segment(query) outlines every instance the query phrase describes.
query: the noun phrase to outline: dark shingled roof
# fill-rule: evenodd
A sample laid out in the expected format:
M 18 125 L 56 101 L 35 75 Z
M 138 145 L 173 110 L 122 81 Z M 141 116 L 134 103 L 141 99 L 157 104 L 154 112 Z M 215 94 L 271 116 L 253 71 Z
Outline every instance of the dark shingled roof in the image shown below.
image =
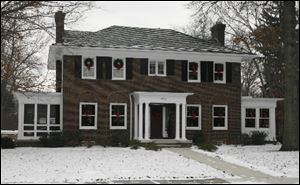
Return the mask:
M 199 52 L 225 53 L 236 54 L 249 54 L 244 52 L 232 49 L 222 46 L 214 40 L 205 40 L 201 39 L 170 29 L 148 28 L 129 27 L 121 26 L 112 26 L 95 32 L 79 31 L 75 31 L 65 30 L 64 37 L 64 41 L 63 45 L 69 46 L 90 47 L 115 48 L 132 49 L 151 50 L 174 51 Z

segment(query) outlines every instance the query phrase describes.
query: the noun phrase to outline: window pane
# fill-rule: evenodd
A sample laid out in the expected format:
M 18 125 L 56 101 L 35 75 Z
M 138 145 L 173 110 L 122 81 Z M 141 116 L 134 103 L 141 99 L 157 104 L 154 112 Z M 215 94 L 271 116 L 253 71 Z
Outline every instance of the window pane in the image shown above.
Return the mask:
M 225 115 L 225 107 L 214 107 L 214 116 L 224 117 Z
M 38 108 L 37 113 L 38 114 L 37 117 L 37 124 L 47 124 L 47 105 L 45 104 L 38 104 Z
M 34 126 L 24 126 L 24 130 L 34 130 Z
M 34 136 L 34 132 L 24 132 L 24 136 L 26 137 L 27 136 Z
M 35 112 L 34 108 L 34 104 L 25 104 L 24 107 L 24 124 L 34 124 L 34 112 Z
M 187 120 L 187 127 L 198 127 L 199 125 L 199 118 L 197 117 L 188 117 Z
M 269 109 L 260 109 L 260 117 L 267 118 L 269 117 Z
M 223 81 L 223 73 L 215 73 L 214 75 L 214 79 L 219 81 Z
M 85 116 L 90 116 L 93 115 L 91 116 L 95 115 L 95 105 L 91 105 L 87 104 L 86 105 L 82 105 L 82 115 Z
M 259 127 L 262 128 L 269 128 L 269 119 L 260 119 L 259 122 Z
M 199 64 L 195 62 L 190 62 L 189 65 L 189 80 L 198 80 L 199 78 L 198 76 Z
M 156 69 L 155 61 L 150 61 L 150 74 L 155 74 L 155 69 L 156 71 L 155 67 Z
M 198 73 L 190 72 L 189 73 L 189 80 L 198 80 Z
M 197 116 L 198 118 L 199 114 L 199 107 L 193 106 L 188 106 L 187 109 L 187 116 L 193 116 L 193 117 Z
M 158 74 L 164 74 L 164 62 L 158 62 Z
M 113 77 L 118 78 L 123 78 L 124 76 L 124 68 L 120 69 L 114 68 L 113 71 Z
M 58 126 L 52 126 L 51 125 L 50 130 L 60 130 L 60 127 Z
M 37 130 L 47 130 L 47 126 L 37 126 Z
M 93 77 L 95 76 L 94 72 L 95 74 L 94 67 L 91 67 L 89 68 L 85 66 L 83 68 L 83 76 L 86 77 Z
M 50 124 L 60 124 L 60 105 L 50 105 Z
M 255 119 L 246 119 L 245 122 L 245 127 L 250 128 L 255 128 Z
M 37 136 L 39 137 L 43 136 L 47 136 L 49 134 L 46 132 L 37 132 Z
M 123 117 L 118 116 L 116 117 L 112 117 L 112 126 L 125 126 L 125 118 Z
M 254 109 L 246 109 L 246 117 L 256 117 L 256 110 Z
M 124 115 L 125 113 L 125 106 L 123 105 L 112 105 L 112 115 Z
M 95 120 L 95 117 L 93 116 L 82 116 L 82 124 L 81 122 L 82 126 L 95 126 L 95 122 L 94 124 Z
M 214 118 L 214 127 L 225 127 L 225 119 L 223 118 Z
M 215 71 L 216 73 L 220 73 L 224 72 L 224 69 L 223 64 L 215 64 Z

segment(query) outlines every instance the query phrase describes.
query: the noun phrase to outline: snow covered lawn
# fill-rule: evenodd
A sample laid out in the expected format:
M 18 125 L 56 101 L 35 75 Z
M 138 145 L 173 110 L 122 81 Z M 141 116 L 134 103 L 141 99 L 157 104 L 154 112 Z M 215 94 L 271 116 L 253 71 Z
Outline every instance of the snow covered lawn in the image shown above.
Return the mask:
M 256 170 L 261 171 L 267 174 L 275 176 L 291 177 L 295 177 L 299 178 L 299 152 L 283 152 L 279 151 L 281 145 L 273 145 L 251 146 L 241 146 L 227 145 L 219 146 L 217 151 L 213 153 L 200 150 L 193 148 L 193 150 L 199 152 L 215 157 L 220 158 L 228 162 L 247 167 Z
M 102 182 L 102 181 L 109 182 L 115 180 L 132 180 L 151 179 L 155 180 L 170 179 L 199 179 L 222 178 L 229 178 L 232 177 L 208 166 L 182 157 L 177 154 L 164 150 L 157 152 L 143 150 L 145 149 L 133 150 L 126 148 L 104 148 L 99 146 L 95 146 L 91 148 L 82 147 L 70 148 L 21 148 L 1 150 L 1 183 L 73 183 Z

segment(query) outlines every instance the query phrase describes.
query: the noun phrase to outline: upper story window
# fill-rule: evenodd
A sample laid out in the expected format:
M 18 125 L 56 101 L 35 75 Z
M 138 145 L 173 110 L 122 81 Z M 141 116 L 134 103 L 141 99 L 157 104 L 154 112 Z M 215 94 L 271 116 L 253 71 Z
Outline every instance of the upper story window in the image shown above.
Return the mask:
M 255 128 L 256 122 L 256 109 L 254 108 L 247 108 L 245 109 L 246 113 L 245 122 L 245 127 L 248 128 Z
M 82 79 L 96 79 L 96 65 L 95 58 L 91 57 L 82 57 Z
M 115 80 L 126 80 L 126 60 L 119 58 L 115 58 L 114 60 L 113 58 L 112 73 L 112 79 Z
M 265 108 L 261 108 L 259 112 L 259 128 L 269 128 L 269 119 L 270 121 L 269 113 L 269 109 Z
M 213 130 L 227 130 L 228 127 L 227 122 L 228 117 L 227 110 L 227 105 L 213 105 L 213 115 L 212 113 L 213 119 Z
M 151 76 L 166 76 L 166 61 L 156 60 L 150 60 L 149 62 L 148 71 L 149 71 L 148 75 Z
M 214 63 L 214 82 L 219 83 L 225 83 L 225 64 L 223 63 Z
M 187 105 L 186 108 L 186 126 L 187 130 L 200 130 L 201 128 L 201 105 Z
M 127 129 L 127 104 L 123 103 L 111 103 L 110 106 L 110 129 Z
M 97 129 L 97 103 L 80 103 L 80 113 L 79 117 L 80 123 L 79 128 L 82 129 Z
M 196 62 L 188 61 L 188 81 L 191 82 L 200 82 L 200 62 Z

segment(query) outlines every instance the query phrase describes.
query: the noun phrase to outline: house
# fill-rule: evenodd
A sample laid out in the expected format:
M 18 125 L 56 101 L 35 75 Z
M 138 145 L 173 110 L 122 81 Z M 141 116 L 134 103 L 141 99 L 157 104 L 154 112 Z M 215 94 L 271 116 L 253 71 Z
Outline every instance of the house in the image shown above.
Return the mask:
M 271 104 L 256 104 L 260 99 L 245 98 L 248 103 L 243 104 L 243 99 L 241 95 L 241 61 L 254 58 L 255 55 L 224 47 L 224 36 L 225 24 L 218 23 L 211 29 L 213 40 L 203 40 L 169 29 L 160 29 L 113 26 L 94 32 L 64 30 L 64 12 L 57 12 L 55 16 L 56 26 L 56 43 L 50 46 L 48 61 L 48 68 L 56 71 L 56 93 L 15 93 L 19 103 L 19 114 L 18 139 L 22 140 L 31 139 L 36 139 L 48 132 L 64 130 L 75 131 L 79 130 L 84 134 L 84 139 L 94 141 L 99 144 L 107 144 L 113 134 L 128 133 L 130 139 L 136 139 L 145 142 L 163 140 L 174 141 L 182 143 L 190 143 L 191 138 L 200 130 L 210 141 L 226 143 L 239 143 L 242 132 L 262 128 L 266 131 L 271 128 L 270 137 L 274 137 L 275 121 L 269 116 L 275 116 L 273 110 L 276 106 L 276 99 L 270 100 Z

